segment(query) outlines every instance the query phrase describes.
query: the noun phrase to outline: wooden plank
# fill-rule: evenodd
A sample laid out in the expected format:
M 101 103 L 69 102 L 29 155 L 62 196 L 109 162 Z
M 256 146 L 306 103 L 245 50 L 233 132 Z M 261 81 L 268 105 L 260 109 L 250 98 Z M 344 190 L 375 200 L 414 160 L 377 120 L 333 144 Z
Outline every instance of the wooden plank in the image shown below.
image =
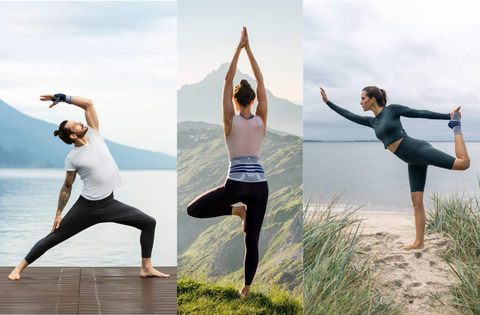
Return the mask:
M 82 268 L 81 278 L 80 299 L 80 304 L 79 313 L 86 314 L 176 314 L 176 284 L 177 280 L 175 267 L 155 267 L 161 272 L 170 274 L 171 278 L 142 278 L 139 276 L 140 268 L 97 268 Z
M 28 268 L 23 272 L 20 281 L 12 281 L 8 280 L 8 276 L 14 267 L 0 267 L 0 313 L 5 314 L 77 314 L 78 310 L 78 302 L 80 282 L 80 267 L 63 268 L 59 267 L 36 267 Z
M 13 267 L 0 267 L 0 314 L 176 314 L 176 290 L 177 272 L 176 267 L 156 267 L 159 271 L 171 274 L 171 278 L 143 278 L 139 276 L 140 268 L 134 267 L 29 267 L 22 274 L 21 281 L 11 281 L 7 278 Z

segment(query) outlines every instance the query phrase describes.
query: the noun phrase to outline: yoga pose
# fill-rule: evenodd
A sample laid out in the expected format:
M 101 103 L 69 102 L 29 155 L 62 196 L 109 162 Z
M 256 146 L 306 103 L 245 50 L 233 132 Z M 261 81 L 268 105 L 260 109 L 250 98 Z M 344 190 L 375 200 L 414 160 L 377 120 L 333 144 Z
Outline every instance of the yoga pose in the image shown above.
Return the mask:
M 229 172 L 225 184 L 214 189 L 196 198 L 188 207 L 187 211 L 189 215 L 198 218 L 208 218 L 226 215 L 235 215 L 240 217 L 245 235 L 244 284 L 240 294 L 245 297 L 249 296 L 250 286 L 256 272 L 259 258 L 258 245 L 261 228 L 266 210 L 268 198 L 268 186 L 264 172 L 259 162 L 260 154 L 266 131 L 267 109 L 267 103 L 266 92 L 262 75 L 250 48 L 247 31 L 245 26 L 242 31 L 241 39 L 228 70 L 225 79 L 223 94 L 223 124 L 226 144 L 230 161 Z M 240 84 L 232 88 L 240 52 L 244 47 L 248 57 L 256 80 L 257 94 L 246 80 L 241 80 Z M 256 95 L 258 103 L 254 116 L 251 111 Z M 236 108 L 240 115 L 235 114 L 232 97 Z M 241 206 L 231 206 L 239 202 L 246 204 Z
M 22 271 L 51 248 L 80 232 L 98 223 L 111 222 L 132 226 L 141 230 L 140 240 L 142 251 L 142 265 L 140 273 L 140 277 L 170 277 L 154 269 L 151 262 L 151 254 L 153 246 L 156 220 L 139 210 L 114 199 L 113 191 L 123 184 L 119 170 L 99 131 L 99 124 L 97 114 L 92 102 L 86 98 L 68 96 L 61 94 L 45 95 L 40 96 L 40 101 L 52 101 L 51 108 L 60 102 L 64 102 L 75 105 L 85 110 L 87 126 L 80 122 L 69 120 L 63 121 L 54 133 L 68 145 L 75 144 L 65 160 L 66 178 L 60 192 L 58 206 L 52 230 L 46 237 L 37 242 L 24 259 L 11 273 L 8 278 L 12 280 L 19 280 Z M 72 186 L 78 172 L 84 184 L 79 198 L 62 220 L 61 214 L 70 197 Z
M 360 103 L 364 111 L 372 111 L 376 117 L 361 116 L 354 114 L 336 105 L 329 101 L 324 90 L 320 87 L 323 100 L 328 106 L 342 116 L 358 124 L 373 128 L 378 139 L 382 141 L 386 148 L 408 164 L 408 170 L 412 201 L 414 207 L 416 231 L 416 237 L 414 243 L 401 248 L 405 250 L 414 249 L 420 249 L 424 247 L 425 214 L 423 200 L 428 165 L 431 165 L 451 170 L 465 170 L 469 168 L 470 161 L 462 134 L 460 118 L 460 106 L 451 112 L 443 114 L 425 110 L 417 110 L 405 106 L 393 104 L 386 106 L 387 96 L 385 91 L 374 86 L 369 86 L 363 89 Z M 415 118 L 450 120 L 448 125 L 454 132 L 456 158 L 436 149 L 432 145 L 425 141 L 412 138 L 407 135 L 400 121 L 400 116 Z

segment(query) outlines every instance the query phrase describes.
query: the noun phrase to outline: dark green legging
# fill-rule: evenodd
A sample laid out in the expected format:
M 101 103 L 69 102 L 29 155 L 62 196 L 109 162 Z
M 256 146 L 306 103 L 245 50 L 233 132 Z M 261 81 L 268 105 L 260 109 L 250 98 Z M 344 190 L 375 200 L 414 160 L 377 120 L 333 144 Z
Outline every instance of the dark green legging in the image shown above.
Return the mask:
M 408 170 L 411 193 L 420 191 L 423 192 L 425 187 L 428 165 L 431 165 L 451 170 L 455 161 L 454 157 L 439 150 L 434 148 L 431 144 L 425 141 L 416 139 L 406 136 L 402 140 L 394 154 L 408 164 Z

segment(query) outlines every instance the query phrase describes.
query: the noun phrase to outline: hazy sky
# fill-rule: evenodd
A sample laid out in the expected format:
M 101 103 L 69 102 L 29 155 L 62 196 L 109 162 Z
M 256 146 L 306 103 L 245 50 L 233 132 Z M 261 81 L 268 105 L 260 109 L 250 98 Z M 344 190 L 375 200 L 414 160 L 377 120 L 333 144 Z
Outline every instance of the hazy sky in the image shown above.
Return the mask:
M 0 7 L 0 99 L 27 115 L 57 124 L 66 119 L 85 121 L 82 110 L 63 104 L 48 110 L 48 104 L 38 101 L 39 94 L 62 93 L 81 96 L 92 99 L 99 115 L 100 130 L 105 138 L 126 145 L 176 155 L 176 2 L 31 2 L 27 5 L 23 2 L 1 2 Z
M 479 83 L 480 21 L 478 17 L 478 7 L 475 2 L 337 2 L 304 2 L 304 139 L 343 140 L 376 139 L 372 129 L 357 125 L 336 114 L 322 101 L 318 87 L 322 86 L 332 102 L 357 114 L 374 116 L 372 112 L 364 113 L 359 103 L 362 88 L 369 85 L 375 85 L 386 90 L 391 103 L 400 104 L 420 109 L 427 109 L 439 112 L 449 112 L 461 104 L 464 136 L 466 140 L 480 140 L 480 94 Z M 448 122 L 401 118 L 408 135 L 428 140 L 453 140 L 453 132 L 446 126 Z
M 299 104 L 303 98 L 302 83 L 302 26 L 302 0 L 279 1 L 275 0 L 261 1 L 247 0 L 243 1 L 205 0 L 183 0 L 178 2 L 178 16 L 179 20 L 178 31 L 178 88 L 185 84 L 191 84 L 201 81 L 207 74 L 219 68 L 222 63 L 230 62 L 240 39 L 240 33 L 243 26 L 247 26 L 251 48 L 262 71 L 267 88 L 277 97 L 284 98 Z M 250 65 L 246 55 L 243 51 L 237 66 L 241 71 L 253 77 Z

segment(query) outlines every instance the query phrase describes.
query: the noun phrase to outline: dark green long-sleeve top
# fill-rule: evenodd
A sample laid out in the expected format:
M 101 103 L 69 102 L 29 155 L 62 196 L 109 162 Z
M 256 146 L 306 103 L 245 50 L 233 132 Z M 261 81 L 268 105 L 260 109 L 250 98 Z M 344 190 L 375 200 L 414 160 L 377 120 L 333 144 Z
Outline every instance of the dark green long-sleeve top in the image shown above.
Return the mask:
M 328 100 L 327 104 L 330 108 L 342 116 L 358 124 L 373 128 L 378 139 L 383 142 L 385 148 L 396 141 L 405 137 L 407 134 L 402 125 L 400 120 L 400 116 L 415 118 L 421 118 L 445 120 L 450 120 L 450 113 L 443 114 L 430 111 L 413 109 L 402 105 L 392 104 L 384 107 L 382 111 L 375 117 L 357 115 L 336 105 Z

